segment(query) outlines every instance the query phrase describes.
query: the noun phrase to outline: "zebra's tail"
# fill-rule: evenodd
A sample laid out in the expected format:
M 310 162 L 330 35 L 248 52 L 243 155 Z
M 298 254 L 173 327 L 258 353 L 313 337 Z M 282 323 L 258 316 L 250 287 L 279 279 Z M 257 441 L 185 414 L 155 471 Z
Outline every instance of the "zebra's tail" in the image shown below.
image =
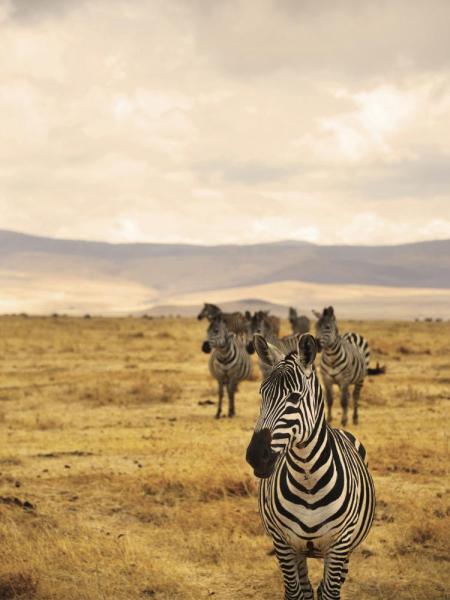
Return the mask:
M 378 361 L 375 368 L 368 368 L 367 370 L 367 374 L 372 376 L 381 375 L 386 373 L 386 366 L 384 365 L 380 365 Z

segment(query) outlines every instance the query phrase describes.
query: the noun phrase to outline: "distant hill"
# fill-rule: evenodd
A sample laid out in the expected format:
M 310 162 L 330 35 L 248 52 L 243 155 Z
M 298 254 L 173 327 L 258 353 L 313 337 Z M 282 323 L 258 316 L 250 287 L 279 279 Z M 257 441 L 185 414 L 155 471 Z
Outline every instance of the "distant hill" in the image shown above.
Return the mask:
M 255 290 L 258 295 L 255 299 L 283 305 L 273 297 L 259 297 L 260 291 L 269 284 L 277 285 L 283 282 L 304 282 L 318 285 L 349 286 L 373 286 L 391 288 L 403 288 L 406 299 L 410 288 L 450 290 L 450 240 L 435 241 L 389 246 L 323 246 L 290 240 L 267 244 L 204 246 L 181 244 L 112 244 L 101 242 L 53 239 L 0 230 L 0 281 L 3 293 L 0 299 L 0 310 L 11 312 L 14 308 L 36 312 L 59 310 L 70 312 L 90 311 L 123 313 L 149 310 L 157 306 L 188 304 L 187 295 L 199 295 L 207 300 L 208 293 L 237 289 Z M 231 299 L 240 302 L 249 296 L 247 291 L 246 295 Z
M 256 299 L 245 299 L 241 300 L 222 302 L 220 304 L 221 309 L 225 312 L 230 312 L 239 311 L 243 313 L 247 310 L 253 312 L 261 310 L 270 311 L 270 313 L 281 317 L 286 317 L 288 308 L 284 305 Z M 167 315 L 187 317 L 193 317 L 197 316 L 201 308 L 202 304 L 185 305 L 181 304 L 175 304 L 171 305 L 158 305 L 148 310 L 140 311 L 137 316 L 145 315 L 152 316 L 162 316 Z

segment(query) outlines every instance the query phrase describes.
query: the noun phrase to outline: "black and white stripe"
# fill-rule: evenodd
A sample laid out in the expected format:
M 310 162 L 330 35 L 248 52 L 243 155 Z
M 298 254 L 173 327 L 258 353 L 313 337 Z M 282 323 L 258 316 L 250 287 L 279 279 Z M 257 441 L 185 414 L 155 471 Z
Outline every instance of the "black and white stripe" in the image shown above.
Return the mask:
M 324 308 L 322 313 L 314 312 L 319 317 L 316 326 L 316 336 L 322 350 L 320 366 L 322 378 L 325 389 L 328 408 L 328 422 L 332 421 L 333 383 L 340 387 L 342 411 L 342 424 L 346 425 L 348 418 L 349 386 L 353 384 L 353 423 L 358 424 L 358 404 L 365 377 L 368 373 L 370 354 L 368 342 L 359 334 L 350 332 L 340 336 L 338 329 L 333 307 Z
M 306 334 L 300 337 L 297 350 L 285 356 L 261 336 L 254 336 L 257 354 L 274 369 L 261 386 L 261 410 L 247 453 L 247 460 L 261 479 L 259 490 L 259 510 L 267 533 L 272 537 L 275 551 L 284 578 L 285 600 L 314 600 L 314 594 L 308 577 L 307 557 L 324 558 L 324 574 L 318 589 L 318 600 L 338 600 L 347 573 L 350 554 L 365 538 L 372 524 L 375 506 L 375 489 L 367 466 L 365 449 L 352 434 L 332 428 L 326 422 L 322 390 L 313 364 L 316 353 L 315 339 L 310 335 Z
M 222 405 L 224 394 L 224 390 L 226 387 L 228 398 L 228 416 L 232 418 L 235 414 L 235 394 L 238 388 L 239 382 L 249 378 L 251 374 L 251 359 L 245 347 L 245 343 L 241 337 L 229 331 L 223 319 L 220 315 L 210 323 L 207 334 L 208 339 L 203 345 L 202 349 L 206 352 L 211 352 L 209 363 L 209 369 L 211 374 L 218 382 L 218 405 L 216 418 L 220 418 L 222 410 Z

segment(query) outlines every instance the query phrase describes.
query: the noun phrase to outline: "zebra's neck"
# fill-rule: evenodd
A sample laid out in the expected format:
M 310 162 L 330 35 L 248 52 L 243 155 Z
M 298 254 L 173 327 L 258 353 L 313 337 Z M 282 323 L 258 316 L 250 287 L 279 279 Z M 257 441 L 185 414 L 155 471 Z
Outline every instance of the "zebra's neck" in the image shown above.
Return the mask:
M 328 360 L 326 361 L 331 363 L 335 361 L 342 353 L 344 349 L 343 346 L 343 341 L 341 335 L 337 334 L 335 341 L 330 345 L 323 348 L 322 353 Z

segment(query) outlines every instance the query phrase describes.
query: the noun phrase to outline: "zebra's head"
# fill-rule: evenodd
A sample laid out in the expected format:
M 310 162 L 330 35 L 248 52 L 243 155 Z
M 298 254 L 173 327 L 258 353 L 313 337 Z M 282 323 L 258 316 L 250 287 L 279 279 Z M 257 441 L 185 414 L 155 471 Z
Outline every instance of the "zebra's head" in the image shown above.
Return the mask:
M 318 320 L 316 324 L 316 337 L 321 348 L 326 348 L 332 346 L 338 335 L 338 329 L 333 307 L 329 306 L 328 308 L 324 308 L 322 313 L 315 311 L 313 311 Z
M 204 303 L 204 307 L 203 308 L 197 316 L 198 320 L 202 320 L 202 319 L 206 318 L 210 321 L 220 314 L 220 308 L 214 304 Z
M 270 325 L 268 319 L 268 312 L 260 310 L 260 311 L 255 312 L 251 320 L 251 334 L 259 334 L 263 336 L 267 336 L 270 332 Z
M 230 335 L 227 328 L 225 323 L 220 315 L 211 321 L 207 331 L 207 342 L 211 348 L 222 348 L 227 345 Z
M 296 351 L 285 355 L 277 348 L 271 344 L 261 335 L 254 335 L 255 349 L 262 361 L 274 368 L 271 373 L 263 382 L 260 389 L 261 399 L 260 414 L 251 440 L 247 450 L 246 460 L 253 467 L 255 476 L 262 478 L 269 477 L 273 472 L 278 456 L 294 445 L 304 444 L 311 437 L 317 418 L 316 384 L 317 380 L 313 366 L 317 351 L 314 337 L 305 333 L 299 339 Z

